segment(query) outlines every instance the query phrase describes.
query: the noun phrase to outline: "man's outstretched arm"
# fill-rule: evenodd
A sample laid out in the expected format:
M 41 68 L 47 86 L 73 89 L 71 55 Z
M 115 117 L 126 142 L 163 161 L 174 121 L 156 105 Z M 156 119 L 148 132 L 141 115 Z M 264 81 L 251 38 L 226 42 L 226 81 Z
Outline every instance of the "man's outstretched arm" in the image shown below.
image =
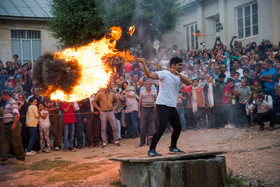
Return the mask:
M 155 79 L 153 80 L 158 80 L 159 78 L 157 74 L 158 73 L 153 72 L 151 73 L 148 68 L 146 62 L 146 60 L 142 58 L 138 58 L 135 60 L 139 63 L 142 63 L 143 65 L 144 72 L 148 78 Z

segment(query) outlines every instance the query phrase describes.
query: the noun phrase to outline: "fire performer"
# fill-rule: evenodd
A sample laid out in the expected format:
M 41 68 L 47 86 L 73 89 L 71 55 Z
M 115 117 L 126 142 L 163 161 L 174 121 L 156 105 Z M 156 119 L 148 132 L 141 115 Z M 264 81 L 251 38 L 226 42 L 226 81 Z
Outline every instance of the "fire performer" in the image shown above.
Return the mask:
M 182 59 L 178 57 L 173 57 L 170 61 L 170 69 L 168 70 L 159 71 L 151 73 L 147 67 L 146 60 L 141 58 L 137 59 L 138 62 L 143 64 L 143 68 L 145 73 L 148 77 L 152 79 L 159 80 L 159 94 L 157 98 L 156 104 L 157 114 L 159 125 L 158 129 L 153 136 L 152 140 L 148 154 L 150 156 L 160 156 L 162 155 L 156 152 L 156 148 L 157 144 L 165 130 L 169 121 L 173 129 L 171 140 L 171 144 L 169 148 L 169 153 L 184 153 L 183 151 L 177 148 L 177 141 L 179 137 L 182 128 L 177 110 L 176 109 L 177 102 L 180 86 L 180 82 L 181 82 L 187 85 L 191 85 L 191 80 L 180 74 L 183 66 Z

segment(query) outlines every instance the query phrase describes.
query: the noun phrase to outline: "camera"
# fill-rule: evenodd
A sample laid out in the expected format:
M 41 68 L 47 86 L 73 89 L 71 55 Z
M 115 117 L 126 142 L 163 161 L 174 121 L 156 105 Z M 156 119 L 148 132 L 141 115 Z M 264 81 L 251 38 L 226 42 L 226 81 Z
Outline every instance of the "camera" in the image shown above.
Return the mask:
M 258 94 L 257 96 L 260 100 L 260 98 L 264 99 L 264 98 L 263 94 Z
M 199 44 L 204 46 L 205 44 L 205 42 L 202 42 Z

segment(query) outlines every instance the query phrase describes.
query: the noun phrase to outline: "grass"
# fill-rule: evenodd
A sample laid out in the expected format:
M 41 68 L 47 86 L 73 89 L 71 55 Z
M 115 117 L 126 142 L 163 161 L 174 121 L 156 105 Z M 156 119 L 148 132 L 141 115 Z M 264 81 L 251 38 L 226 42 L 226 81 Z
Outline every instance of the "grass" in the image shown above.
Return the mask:
M 100 163 L 86 163 L 74 165 L 70 167 L 66 168 L 64 168 L 61 170 L 58 171 L 62 172 L 52 176 L 51 176 L 46 179 L 46 181 L 50 182 L 69 181 L 73 181 L 82 180 L 87 178 L 90 176 L 97 175 L 101 173 L 102 172 L 97 170 L 101 167 L 100 166 L 104 164 L 103 162 L 98 162 Z
M 0 176 L 0 182 L 3 182 L 14 179 L 13 177 L 2 174 Z
M 126 187 L 126 185 L 121 184 L 121 181 L 119 180 L 117 181 L 111 182 L 110 185 L 118 187 Z
M 92 155 L 94 156 L 89 156 L 83 158 L 85 159 L 92 159 L 98 157 L 98 155 Z
M 225 185 L 225 187 L 243 187 L 245 182 L 246 182 L 246 180 L 236 176 L 234 176 L 233 171 L 234 170 L 229 169 L 228 172 L 227 177 L 227 181 Z
M 40 170 L 49 171 L 52 169 L 57 168 L 63 168 L 67 167 L 72 164 L 74 163 L 74 162 L 62 160 L 53 160 L 45 159 L 37 162 L 35 162 L 29 165 L 20 165 L 15 167 L 15 168 L 18 172 L 27 170 L 36 171 L 42 171 Z

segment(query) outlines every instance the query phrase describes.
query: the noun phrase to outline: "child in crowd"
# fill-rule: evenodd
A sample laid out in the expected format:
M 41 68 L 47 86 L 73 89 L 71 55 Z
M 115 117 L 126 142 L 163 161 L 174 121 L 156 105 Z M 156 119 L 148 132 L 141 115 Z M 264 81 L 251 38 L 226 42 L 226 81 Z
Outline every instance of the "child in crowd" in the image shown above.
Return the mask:
M 45 110 L 45 104 L 43 103 L 39 103 L 38 106 L 39 111 L 38 112 L 40 117 L 39 118 L 39 125 L 40 143 L 40 152 L 42 152 L 49 153 L 51 149 L 50 142 L 50 135 L 49 137 L 50 132 L 50 128 L 51 124 L 49 118 L 49 114 L 47 110 Z M 44 143 L 46 140 L 47 147 L 48 148 L 44 149 Z

